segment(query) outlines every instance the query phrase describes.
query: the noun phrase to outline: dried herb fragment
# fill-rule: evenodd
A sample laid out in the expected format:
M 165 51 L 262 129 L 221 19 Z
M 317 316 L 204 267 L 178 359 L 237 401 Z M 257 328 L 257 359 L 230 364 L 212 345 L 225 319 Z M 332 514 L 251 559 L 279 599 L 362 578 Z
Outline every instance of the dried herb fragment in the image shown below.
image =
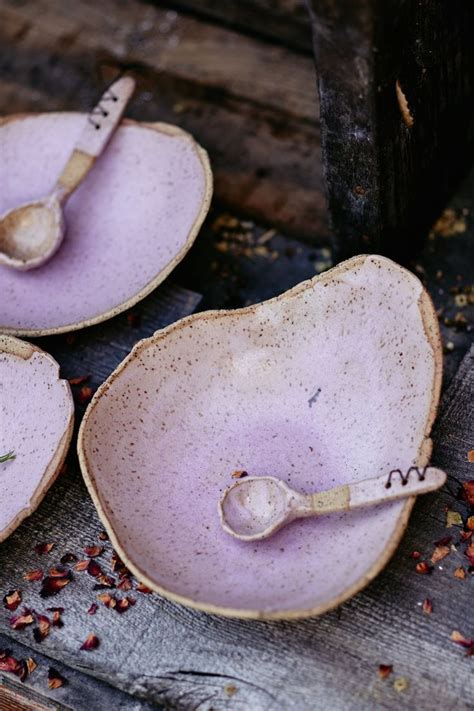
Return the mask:
M 60 561 L 62 565 L 66 565 L 71 563 L 75 563 L 78 559 L 76 555 L 72 553 L 67 553 L 61 557 Z
M 384 679 L 386 678 L 392 673 L 393 669 L 393 665 L 390 665 L 380 664 L 378 669 L 378 673 L 380 677 L 380 678 Z
M 66 585 L 70 583 L 73 578 L 71 571 L 67 571 L 66 574 L 61 577 L 52 577 L 48 576 L 42 581 L 42 585 L 40 595 L 43 598 L 47 598 L 55 595 L 59 593 Z
M 446 545 L 441 546 L 437 546 L 434 551 L 431 557 L 431 562 L 434 564 L 445 558 L 451 552 L 451 548 Z
M 35 546 L 35 550 L 37 554 L 41 555 L 49 553 L 55 546 L 55 543 L 40 543 L 36 545 Z
M 90 633 L 80 648 L 82 650 L 90 651 L 96 649 L 99 645 L 100 643 L 98 637 L 94 634 Z
M 12 629 L 18 630 L 22 630 L 27 626 L 34 623 L 34 618 L 30 610 L 24 607 L 23 614 L 15 615 L 10 618 L 9 623 Z
M 34 581 L 38 581 L 42 580 L 43 576 L 44 575 L 42 570 L 37 569 L 25 573 L 23 576 L 24 579 L 29 582 Z
M 3 463 L 14 460 L 16 456 L 13 450 L 3 455 L 0 455 L 0 463 Z
M 11 590 L 3 597 L 3 601 L 5 608 L 12 612 L 16 610 L 22 601 L 22 595 L 20 590 Z
M 99 546 L 85 546 L 83 550 L 86 555 L 90 558 L 94 558 L 100 555 L 103 551 L 103 547 Z
M 55 689 L 68 684 L 67 680 L 53 667 L 48 668 L 48 689 Z
M 423 601 L 422 608 L 423 612 L 426 614 L 432 614 L 433 610 L 433 604 L 431 600 L 427 598 Z
M 98 608 L 98 606 L 96 603 L 92 603 L 90 607 L 87 611 L 87 614 L 92 615 L 93 615 L 97 612 Z
M 427 574 L 431 573 L 432 569 L 430 565 L 426 562 L 422 561 L 418 563 L 417 564 L 415 568 L 416 572 L 420 574 Z
M 235 470 L 231 475 L 232 478 L 239 479 L 248 476 L 248 472 L 245 470 Z
M 459 579 L 463 579 L 466 577 L 466 573 L 464 568 L 461 565 L 454 570 L 454 577 L 458 578 Z
M 462 526 L 463 524 L 462 518 L 460 513 L 456 511 L 448 510 L 446 513 L 446 527 L 449 528 L 455 526 Z

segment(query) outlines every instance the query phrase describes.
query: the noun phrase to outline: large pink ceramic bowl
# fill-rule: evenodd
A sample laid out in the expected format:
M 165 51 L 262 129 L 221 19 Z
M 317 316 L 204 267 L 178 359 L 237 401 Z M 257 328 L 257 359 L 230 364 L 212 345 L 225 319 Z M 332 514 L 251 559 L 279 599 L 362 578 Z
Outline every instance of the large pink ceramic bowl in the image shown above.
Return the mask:
M 20 272 L 0 265 L 0 331 L 23 335 L 44 335 L 72 330 L 98 323 L 130 307 L 159 285 L 188 251 L 196 236 L 209 207 L 212 189 L 212 179 L 207 155 L 187 133 L 173 126 L 123 121 L 107 148 L 85 180 L 67 203 L 65 211 L 67 230 L 65 240 L 56 255 L 44 265 L 28 272 Z M 18 205 L 40 198 L 49 193 L 62 169 L 87 117 L 78 113 L 54 113 L 11 117 L 0 120 L 0 214 Z
M 185 319 L 141 342 L 98 391 L 85 414 L 79 437 L 80 462 L 87 486 L 115 546 L 137 576 L 165 597 L 209 612 L 248 618 L 291 618 L 322 613 L 356 593 L 380 571 L 394 551 L 406 526 L 413 499 L 355 512 L 293 522 L 269 539 L 251 543 L 235 540 L 221 529 L 216 505 L 234 470 L 244 469 L 253 475 L 275 475 L 305 493 L 379 475 L 396 467 L 427 464 L 431 449 L 429 434 L 438 401 L 441 372 L 441 352 L 436 313 L 418 278 L 386 258 L 360 255 L 268 302 L 235 311 L 201 313 Z

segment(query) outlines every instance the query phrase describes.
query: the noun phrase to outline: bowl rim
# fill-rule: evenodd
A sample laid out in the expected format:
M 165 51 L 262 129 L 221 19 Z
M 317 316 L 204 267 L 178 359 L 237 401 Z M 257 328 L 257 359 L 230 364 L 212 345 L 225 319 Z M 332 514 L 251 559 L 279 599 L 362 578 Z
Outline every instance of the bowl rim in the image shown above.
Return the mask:
M 432 349 L 434 362 L 434 368 L 430 404 L 425 423 L 424 435 L 418 449 L 417 466 L 422 467 L 428 464 L 432 449 L 432 441 L 429 435 L 436 416 L 441 388 L 442 370 L 442 348 L 439 325 L 434 306 L 430 296 L 417 276 L 391 259 L 373 254 L 364 254 L 353 257 L 273 298 L 238 309 L 211 310 L 196 313 L 181 319 L 137 342 L 131 351 L 97 390 L 87 408 L 79 428 L 77 447 L 80 466 L 86 486 L 115 550 L 133 574 L 153 591 L 172 601 L 200 611 L 225 617 L 265 620 L 294 620 L 320 615 L 337 607 L 360 591 L 380 573 L 395 552 L 406 528 L 416 497 L 407 498 L 399 515 L 389 544 L 364 574 L 352 585 L 326 603 L 303 609 L 288 609 L 271 611 L 225 607 L 203 602 L 173 592 L 151 580 L 129 557 L 115 532 L 101 503 L 89 462 L 87 451 L 87 430 L 90 417 L 101 398 L 131 361 L 142 351 L 158 342 L 170 333 L 181 329 L 198 320 L 209 320 L 230 316 L 243 316 L 254 313 L 263 304 L 271 304 L 295 296 L 321 282 L 337 277 L 355 266 L 362 265 L 366 259 L 374 258 L 395 267 L 415 280 L 421 287 L 418 305 L 426 338 Z
M 37 352 L 49 360 L 55 368 L 57 375 L 57 381 L 61 383 L 64 389 L 65 397 L 68 404 L 68 417 L 64 432 L 30 500 L 29 505 L 20 511 L 15 517 L 0 533 L 0 543 L 7 539 L 25 519 L 37 509 L 47 492 L 58 476 L 66 459 L 73 433 L 74 425 L 74 402 L 70 385 L 66 379 L 60 377 L 60 367 L 56 360 L 47 352 L 35 345 L 6 334 L 0 334 L 0 354 L 11 355 L 28 360 Z
M 141 129 L 151 130 L 189 142 L 199 158 L 204 173 L 205 181 L 204 193 L 199 212 L 196 217 L 187 236 L 186 241 L 179 251 L 165 267 L 160 271 L 139 291 L 128 299 L 106 311 L 92 317 L 60 326 L 47 328 L 20 328 L 0 325 L 0 333 L 16 336 L 40 337 L 71 332 L 101 323 L 131 308 L 157 288 L 169 275 L 182 260 L 193 244 L 198 234 L 210 207 L 213 191 L 213 177 L 208 154 L 197 142 L 191 134 L 177 126 L 163 122 L 142 122 L 124 118 L 119 126 L 135 126 Z M 63 112 L 35 112 L 14 114 L 0 118 L 0 129 L 11 122 L 34 118 L 50 117 L 70 115 L 87 117 L 87 113 L 70 111 Z

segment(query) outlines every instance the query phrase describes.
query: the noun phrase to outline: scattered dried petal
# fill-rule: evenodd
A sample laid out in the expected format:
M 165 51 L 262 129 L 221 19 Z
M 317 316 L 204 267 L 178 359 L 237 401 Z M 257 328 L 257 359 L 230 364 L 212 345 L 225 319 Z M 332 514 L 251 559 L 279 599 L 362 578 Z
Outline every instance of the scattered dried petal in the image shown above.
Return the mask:
M 470 565 L 473 566 L 474 564 L 474 542 L 471 542 L 467 547 L 465 553 L 469 560 Z
M 69 380 L 70 385 L 75 385 L 73 386 L 79 385 L 85 382 L 89 379 L 90 375 L 82 375 L 84 376 L 79 376 L 67 379 Z
M 87 614 L 92 615 L 94 615 L 98 609 L 98 605 L 96 603 L 92 603 L 90 607 L 87 611 Z
M 40 543 L 35 546 L 35 550 L 37 554 L 41 555 L 49 553 L 55 546 L 55 543 Z
M 80 561 L 79 561 L 75 564 L 74 569 L 79 572 L 84 571 L 88 568 L 90 561 L 89 559 L 85 559 Z
M 62 556 L 60 560 L 61 564 L 65 565 L 76 562 L 77 561 L 77 557 L 75 554 L 71 553 L 66 553 L 66 554 Z
M 452 540 L 453 536 L 452 535 L 448 535 L 434 542 L 434 545 L 437 547 L 446 546 L 450 544 Z
M 462 487 L 463 493 L 463 497 L 467 502 L 470 506 L 474 507 L 474 480 L 470 480 L 463 483 Z
M 101 531 L 98 535 L 99 540 L 104 541 L 110 540 L 108 535 L 105 531 Z
M 16 610 L 22 601 L 22 595 L 20 590 L 11 590 L 3 597 L 3 601 L 5 608 L 12 612 Z
M 431 600 L 427 598 L 423 601 L 422 608 L 423 612 L 426 614 L 432 614 L 433 610 L 433 604 Z
M 395 679 L 393 683 L 393 687 L 396 692 L 400 693 L 406 690 L 407 689 L 409 684 L 407 679 L 404 677 L 400 677 L 396 679 Z
M 27 670 L 29 674 L 33 673 L 37 667 L 38 666 L 35 660 L 31 657 L 30 657 L 26 659 Z
M 473 534 L 473 532 L 471 531 L 460 531 L 460 537 L 463 542 L 464 542 L 471 539 Z
M 380 664 L 378 669 L 378 673 L 380 677 L 380 678 L 384 679 L 386 678 L 392 673 L 393 669 L 393 665 L 390 665 Z
M 49 571 L 49 573 L 48 573 L 50 577 L 56 577 L 60 578 L 67 577 L 69 571 L 65 568 L 61 566 L 57 566 L 59 567 L 52 567 Z
M 85 546 L 83 550 L 86 555 L 90 558 L 94 558 L 100 555 L 103 551 L 103 547 L 99 546 Z
M 31 582 L 32 581 L 38 581 L 42 580 L 44 574 L 42 570 L 36 569 L 31 571 L 27 572 L 23 575 L 23 578 L 27 581 Z
M 226 684 L 224 687 L 224 693 L 229 697 L 230 697 L 234 696 L 237 692 L 237 687 L 233 684 Z
M 97 648 L 100 644 L 99 640 L 96 635 L 91 633 L 88 636 L 80 648 L 82 650 L 90 651 Z
M 239 479 L 248 476 L 248 472 L 245 470 L 235 470 L 231 475 L 232 478 Z
M 455 511 L 448 510 L 446 513 L 446 527 L 461 526 L 463 525 L 461 514 L 459 512 Z
M 139 582 L 136 588 L 137 591 L 142 593 L 149 594 L 153 592 L 152 590 L 143 583 Z
M 20 662 L 13 657 L 7 652 L 3 652 L 5 653 L 0 653 L 0 671 L 6 672 L 10 672 L 18 675 L 21 667 Z
M 442 546 L 437 546 L 434 551 L 431 557 L 431 562 L 434 564 L 445 558 L 451 551 L 450 546 L 444 545 Z
M 34 623 L 34 619 L 32 613 L 24 607 L 23 613 L 18 615 L 12 616 L 9 621 L 11 628 L 17 630 L 23 630 L 26 626 Z
M 118 587 L 118 589 L 122 591 L 126 591 L 131 590 L 133 586 L 131 580 L 126 575 L 120 582 L 117 587 Z
M 43 580 L 41 589 L 40 594 L 42 598 L 45 598 L 53 596 L 59 593 L 66 585 L 70 583 L 73 578 L 71 571 L 67 571 L 66 575 L 62 577 L 52 577 L 48 576 Z
M 54 668 L 50 667 L 48 671 L 48 689 L 55 689 L 65 685 L 69 682 Z
M 415 568 L 416 572 L 420 574 L 428 574 L 430 573 L 432 569 L 430 565 L 427 562 L 423 561 L 418 563 L 417 564 Z
M 128 598 L 125 598 L 117 600 L 115 609 L 120 614 L 126 611 L 130 606 L 130 602 Z
M 465 637 L 458 630 L 454 630 L 451 634 L 450 639 L 454 642 L 463 646 L 463 647 L 470 648 L 474 646 L 474 639 L 469 639 Z
M 93 586 L 93 590 L 105 589 L 108 588 L 116 588 L 116 582 L 114 578 L 105 574 L 101 574 L 96 578 L 98 582 Z
M 470 531 L 474 531 L 474 515 L 472 515 L 468 517 L 466 522 L 466 526 L 469 530 Z
M 421 552 L 415 550 L 411 552 L 410 556 L 411 558 L 416 560 L 421 558 Z
M 64 608 L 48 608 L 48 610 L 52 611 L 52 625 L 60 628 L 64 626 L 64 623 L 61 617 L 62 613 L 64 610 Z
M 461 565 L 454 570 L 454 577 L 458 578 L 459 579 L 464 579 L 466 576 L 466 572 L 465 570 Z
M 36 616 L 38 626 L 33 630 L 33 634 L 36 642 L 41 643 L 48 635 L 50 631 L 51 624 L 49 619 L 46 615 L 38 614 Z
M 103 574 L 103 572 L 101 566 L 95 561 L 91 559 L 88 564 L 87 569 L 88 574 L 96 578 Z
M 474 450 L 469 450 L 467 454 L 467 460 L 472 463 L 474 463 Z
M 76 394 L 75 398 L 78 404 L 86 404 L 91 400 L 94 393 L 93 389 L 89 386 L 83 385 Z

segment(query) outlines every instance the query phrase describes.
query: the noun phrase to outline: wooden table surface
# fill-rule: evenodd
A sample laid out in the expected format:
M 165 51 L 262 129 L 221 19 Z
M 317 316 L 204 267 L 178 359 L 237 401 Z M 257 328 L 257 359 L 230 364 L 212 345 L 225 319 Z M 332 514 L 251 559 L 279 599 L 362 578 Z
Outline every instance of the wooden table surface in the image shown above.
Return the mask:
M 83 483 L 72 446 L 67 468 L 38 509 L 0 548 L 0 595 L 20 587 L 25 603 L 39 611 L 53 605 L 62 605 L 64 623 L 39 644 L 29 630 L 11 630 L 8 611 L 0 607 L 0 646 L 19 658 L 34 657 L 39 666 L 22 685 L 14 675 L 0 673 L 0 709 L 41 708 L 87 710 L 171 708 L 209 710 L 396 709 L 466 709 L 474 707 L 473 658 L 449 639 L 453 629 L 474 638 L 474 622 L 471 610 L 474 575 L 461 580 L 452 575 L 456 567 L 469 565 L 458 527 L 446 529 L 446 507 L 468 517 L 467 505 L 457 497 L 460 482 L 474 477 L 474 464 L 467 463 L 467 451 L 473 449 L 474 355 L 470 348 L 472 341 L 474 230 L 471 213 L 474 173 L 458 192 L 450 206 L 458 222 L 437 231 L 410 265 L 425 282 L 438 308 L 445 347 L 444 399 L 436 427 L 433 463 L 445 467 L 451 479 L 447 490 L 418 500 L 400 548 L 383 573 L 359 595 L 321 618 L 291 623 L 246 622 L 213 617 L 172 604 L 158 596 L 133 591 L 137 604 L 121 615 L 102 606 L 93 617 L 86 613 L 97 594 L 92 577 L 80 572 L 56 598 L 40 599 L 40 584 L 23 581 L 25 571 L 54 564 L 68 551 L 80 556 L 83 545 L 96 543 L 101 526 Z M 191 252 L 166 283 L 131 312 L 83 332 L 36 341 L 58 359 L 64 377 L 90 376 L 88 384 L 97 388 L 138 339 L 198 308 L 236 307 L 268 298 L 331 266 L 321 167 L 315 159 L 320 149 L 316 91 L 306 21 L 296 0 L 243 2 L 237 14 L 237 3 L 190 0 L 170 3 L 70 0 L 0 0 L 0 112 L 91 107 L 107 77 L 120 65 L 133 63 L 141 84 L 130 115 L 141 118 L 169 120 L 191 130 L 209 151 L 217 182 L 213 211 Z M 417 575 L 411 553 L 417 549 L 429 560 L 436 541 L 450 534 L 455 548 L 426 575 Z M 47 689 L 47 670 L 53 665 L 69 682 L 59 689 Z M 97 633 L 101 645 L 92 652 L 78 650 L 89 632 Z M 57 544 L 48 556 L 38 556 L 33 547 L 41 540 Z M 100 563 L 108 570 L 112 550 L 107 542 Z M 393 665 L 393 672 L 384 680 L 378 674 L 379 664 Z M 433 603 L 432 615 L 424 614 L 420 604 L 428 597 Z M 278 12 L 288 21 L 272 24 L 273 12 Z M 77 405 L 77 424 L 85 406 Z

